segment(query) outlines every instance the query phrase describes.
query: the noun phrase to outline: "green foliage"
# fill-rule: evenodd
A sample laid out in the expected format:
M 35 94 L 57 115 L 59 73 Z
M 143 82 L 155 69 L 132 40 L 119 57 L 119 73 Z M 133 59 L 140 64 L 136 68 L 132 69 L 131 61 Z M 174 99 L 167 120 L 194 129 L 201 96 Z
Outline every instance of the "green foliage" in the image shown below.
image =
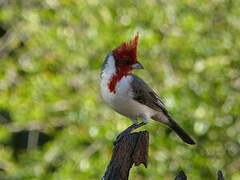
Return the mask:
M 223 169 L 227 179 L 240 180 L 240 125 L 239 121 L 240 109 L 240 60 L 240 32 L 240 5 L 239 1 L 227 0 L 201 0 L 197 1 L 187 0 L 147 0 L 124 1 L 72 0 L 22 0 L 14 1 L 6 0 L 0 3 L 0 144 L 0 179 L 51 179 L 55 180 L 76 179 L 99 179 L 103 174 L 111 156 L 112 142 L 116 135 L 130 124 L 129 120 L 116 113 L 105 105 L 100 97 L 98 84 L 101 65 L 107 53 L 124 41 L 130 40 L 139 31 L 141 35 L 138 54 L 141 61 L 145 67 L 145 71 L 138 71 L 137 74 L 150 84 L 162 97 L 172 115 L 188 132 L 194 136 L 197 142 L 197 146 L 189 146 L 183 143 L 175 134 L 156 122 L 152 122 L 142 128 L 150 131 L 149 168 L 133 168 L 131 172 L 131 179 L 162 179 L 171 180 L 179 169 L 184 170 L 190 179 L 198 180 L 202 179 L 209 180 L 215 179 L 215 174 L 218 169 Z M 36 142 L 37 138 L 40 144 L 36 148 Z

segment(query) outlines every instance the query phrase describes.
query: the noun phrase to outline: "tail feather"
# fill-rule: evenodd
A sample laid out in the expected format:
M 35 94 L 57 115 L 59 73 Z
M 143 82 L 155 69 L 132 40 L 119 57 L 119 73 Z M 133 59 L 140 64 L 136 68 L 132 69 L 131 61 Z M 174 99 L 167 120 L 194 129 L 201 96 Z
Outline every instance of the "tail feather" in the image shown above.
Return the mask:
M 178 125 L 168 114 L 168 117 L 165 116 L 165 117 L 161 115 L 162 116 L 155 116 L 151 118 L 157 121 L 161 122 L 167 125 L 173 130 L 174 130 L 177 135 L 185 142 L 192 145 L 196 144 L 194 140 L 187 134 L 185 130 Z
M 169 127 L 176 132 L 177 135 L 185 142 L 192 145 L 196 144 L 194 140 L 186 133 L 184 129 L 179 126 L 174 120 L 170 120 L 170 124 Z

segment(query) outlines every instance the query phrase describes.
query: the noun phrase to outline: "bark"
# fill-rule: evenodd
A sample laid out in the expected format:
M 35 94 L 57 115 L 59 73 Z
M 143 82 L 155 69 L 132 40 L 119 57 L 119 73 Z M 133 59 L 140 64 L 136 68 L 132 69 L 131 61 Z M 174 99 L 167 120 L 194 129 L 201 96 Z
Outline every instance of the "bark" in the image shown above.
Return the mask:
M 130 170 L 134 163 L 137 167 L 141 164 L 143 164 L 147 169 L 148 155 L 149 137 L 149 133 L 146 131 L 142 131 L 138 132 L 135 132 L 130 134 L 123 137 L 118 144 L 114 147 L 112 157 L 110 162 L 105 173 L 105 174 L 102 179 L 107 180 L 126 180 L 128 179 Z

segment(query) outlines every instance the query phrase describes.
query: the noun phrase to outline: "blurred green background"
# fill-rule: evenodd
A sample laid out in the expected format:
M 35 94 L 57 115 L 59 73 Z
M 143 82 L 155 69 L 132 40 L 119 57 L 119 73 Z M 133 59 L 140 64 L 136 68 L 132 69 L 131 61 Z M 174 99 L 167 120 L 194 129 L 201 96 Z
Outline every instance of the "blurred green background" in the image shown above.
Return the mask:
M 184 170 L 190 179 L 199 180 L 214 180 L 217 169 L 221 169 L 228 180 L 240 180 L 240 174 L 240 92 L 240 1 L 226 0 L 201 0 L 197 1 L 189 0 L 135 0 L 131 1 L 65 0 L 2 0 L 0 6 L 0 179 L 6 180 L 51 179 L 55 180 L 98 179 L 102 176 L 111 157 L 112 147 L 112 142 L 118 133 L 131 124 L 130 120 L 116 113 L 105 105 L 100 96 L 98 83 L 101 66 L 106 54 L 122 42 L 131 40 L 138 31 L 141 35 L 138 52 L 139 57 L 146 70 L 137 72 L 149 85 L 159 93 L 172 115 L 197 141 L 197 146 L 189 146 L 185 144 L 173 133 L 167 128 L 153 121 L 141 129 L 150 131 L 149 164 L 147 170 L 142 166 L 131 170 L 130 179 L 145 180 L 154 180 L 158 179 L 171 180 L 179 170 Z

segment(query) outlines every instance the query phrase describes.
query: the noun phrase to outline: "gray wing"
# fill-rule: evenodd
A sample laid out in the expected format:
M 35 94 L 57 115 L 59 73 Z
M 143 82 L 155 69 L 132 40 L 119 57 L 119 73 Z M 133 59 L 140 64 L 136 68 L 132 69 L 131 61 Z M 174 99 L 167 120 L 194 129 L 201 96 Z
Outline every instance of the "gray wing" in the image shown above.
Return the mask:
M 159 111 L 161 112 L 168 118 L 169 122 L 170 123 L 166 123 L 169 127 L 175 131 L 183 141 L 189 144 L 195 144 L 195 141 L 187 134 L 183 128 L 182 128 L 173 120 L 164 106 L 164 105 L 159 96 L 150 88 L 148 86 L 145 82 L 138 77 L 134 75 L 131 76 L 133 76 L 133 80 L 131 84 L 132 89 L 133 93 L 133 99 L 137 101 L 142 104 L 143 104 L 157 111 Z M 155 120 L 159 121 L 159 118 L 157 117 L 151 117 Z
M 137 75 L 132 74 L 133 78 L 133 80 L 131 83 L 131 85 L 133 93 L 133 99 L 139 102 L 140 103 L 145 105 L 157 111 L 163 112 L 165 115 L 169 116 L 167 109 L 164 106 L 164 104 L 158 95 L 150 88 L 148 86 L 143 80 L 136 76 Z

